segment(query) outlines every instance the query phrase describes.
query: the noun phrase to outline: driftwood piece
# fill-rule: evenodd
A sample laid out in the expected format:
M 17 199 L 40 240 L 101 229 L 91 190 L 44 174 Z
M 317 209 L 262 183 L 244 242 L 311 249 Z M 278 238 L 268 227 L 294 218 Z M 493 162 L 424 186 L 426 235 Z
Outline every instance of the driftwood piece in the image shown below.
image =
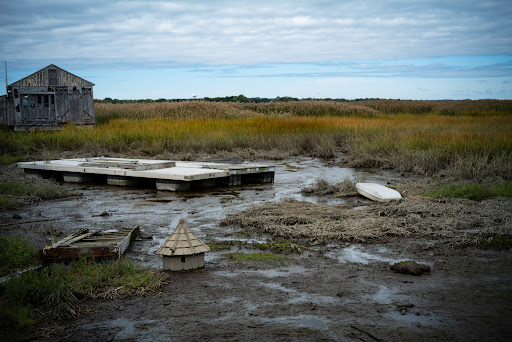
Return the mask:
M 351 325 L 351 327 L 357 330 L 366 334 L 372 338 L 377 341 L 383 341 L 380 339 L 376 336 L 370 332 L 363 328 L 359 326 L 355 325 Z

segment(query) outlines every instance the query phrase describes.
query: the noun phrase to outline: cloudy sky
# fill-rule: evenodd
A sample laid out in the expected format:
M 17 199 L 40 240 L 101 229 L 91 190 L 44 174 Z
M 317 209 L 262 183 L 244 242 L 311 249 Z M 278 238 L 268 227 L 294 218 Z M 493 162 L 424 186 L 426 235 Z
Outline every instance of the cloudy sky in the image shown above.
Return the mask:
M 0 57 L 8 63 L 8 83 L 14 82 L 50 64 L 54 64 L 96 84 L 94 91 L 95 98 L 190 98 L 194 93 L 200 98 L 243 94 L 249 97 L 273 97 L 280 96 L 353 99 L 370 97 L 404 99 L 512 99 L 512 4 L 510 0 L 474 1 L 470 0 L 322 1 L 266 1 L 144 1 L 2 0 L 0 18 Z M 1 81 L 5 82 L 5 71 L 1 67 Z

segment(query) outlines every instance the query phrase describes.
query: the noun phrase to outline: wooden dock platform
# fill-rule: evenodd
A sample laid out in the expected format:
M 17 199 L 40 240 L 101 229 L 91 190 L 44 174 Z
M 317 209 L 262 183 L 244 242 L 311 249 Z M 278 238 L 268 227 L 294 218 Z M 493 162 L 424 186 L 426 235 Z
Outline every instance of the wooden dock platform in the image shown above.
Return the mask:
M 192 188 L 218 186 L 235 186 L 250 183 L 273 183 L 274 179 L 275 168 L 269 165 L 255 164 L 245 162 L 237 164 L 206 162 L 195 162 L 160 160 L 95 157 L 96 158 L 84 158 L 26 162 L 19 162 L 18 166 L 24 169 L 25 173 L 39 175 L 45 178 L 61 178 L 66 182 L 82 183 L 95 182 L 105 182 L 109 185 L 120 186 L 131 186 L 150 185 L 154 184 L 158 190 L 179 191 L 186 191 Z

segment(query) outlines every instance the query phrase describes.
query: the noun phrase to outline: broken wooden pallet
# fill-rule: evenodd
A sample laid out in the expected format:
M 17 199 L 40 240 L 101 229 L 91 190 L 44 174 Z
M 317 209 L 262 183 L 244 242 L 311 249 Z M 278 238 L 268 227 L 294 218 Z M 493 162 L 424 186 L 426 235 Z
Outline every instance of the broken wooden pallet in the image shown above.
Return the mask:
M 136 238 L 139 233 L 139 226 L 132 228 L 124 228 L 117 231 L 108 230 L 91 232 L 86 228 L 72 234 L 57 242 L 38 251 L 39 259 L 44 263 L 59 261 L 69 261 L 79 259 L 83 257 L 96 260 L 105 259 L 120 259 L 132 241 Z

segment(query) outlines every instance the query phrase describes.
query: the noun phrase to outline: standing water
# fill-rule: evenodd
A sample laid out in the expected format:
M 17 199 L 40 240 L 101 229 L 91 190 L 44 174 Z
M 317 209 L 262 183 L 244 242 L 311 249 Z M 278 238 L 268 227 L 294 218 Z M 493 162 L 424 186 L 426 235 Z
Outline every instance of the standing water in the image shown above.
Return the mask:
M 383 184 L 399 177 L 396 173 L 382 172 L 378 174 L 325 164 L 321 159 L 301 157 L 280 161 L 262 161 L 275 167 L 275 184 L 261 184 L 216 188 L 207 188 L 191 192 L 173 192 L 148 189 L 106 186 L 93 184 L 80 184 L 64 183 L 65 187 L 76 190 L 80 195 L 64 199 L 45 202 L 26 207 L 22 215 L 25 220 L 56 219 L 50 224 L 64 234 L 57 239 L 84 228 L 95 230 L 130 228 L 138 225 L 142 231 L 152 235 L 153 239 L 134 242 L 128 252 L 128 257 L 149 266 L 160 266 L 161 258 L 154 253 L 175 228 L 182 217 L 189 227 L 205 242 L 229 239 L 234 230 L 230 227 L 220 227 L 218 222 L 228 214 L 270 201 L 279 201 L 286 198 L 328 205 L 337 205 L 367 200 L 358 197 L 345 199 L 328 196 L 302 196 L 301 189 L 313 185 L 317 179 L 321 178 L 331 183 L 341 182 L 346 178 L 354 179 L 359 178 Z M 45 241 L 44 232 L 49 225 L 45 223 L 39 230 L 29 232 L 36 246 L 44 246 Z M 98 215 L 106 211 L 110 215 Z

